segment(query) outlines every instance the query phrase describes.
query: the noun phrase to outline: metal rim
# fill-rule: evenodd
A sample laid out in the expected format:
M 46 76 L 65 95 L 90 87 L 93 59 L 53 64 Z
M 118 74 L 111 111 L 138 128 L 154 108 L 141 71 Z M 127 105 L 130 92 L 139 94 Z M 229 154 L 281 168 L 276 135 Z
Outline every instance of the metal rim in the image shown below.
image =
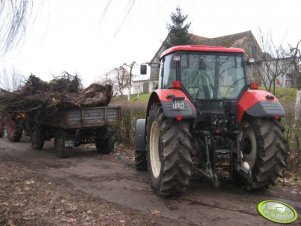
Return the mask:
M 257 143 L 254 129 L 253 128 L 249 123 L 245 122 L 242 127 L 240 137 L 241 144 L 241 148 L 243 155 L 243 161 L 248 163 L 251 169 L 252 169 L 255 163 L 257 155 Z
M 157 121 L 154 121 L 152 124 L 150 132 L 150 159 L 151 167 L 153 174 L 154 177 L 157 178 L 159 177 L 161 169 L 161 165 L 159 149 L 159 143 L 160 129 L 159 125 Z

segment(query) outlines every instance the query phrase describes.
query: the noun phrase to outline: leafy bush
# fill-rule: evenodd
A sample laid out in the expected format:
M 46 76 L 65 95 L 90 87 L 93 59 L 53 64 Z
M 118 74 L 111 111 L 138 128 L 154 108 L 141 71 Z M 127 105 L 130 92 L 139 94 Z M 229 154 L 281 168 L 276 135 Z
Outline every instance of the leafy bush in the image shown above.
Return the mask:
M 121 115 L 121 120 L 115 128 L 116 134 L 116 141 L 121 142 L 124 146 L 128 147 L 133 148 L 135 144 L 135 130 L 136 120 L 140 118 L 145 118 L 145 112 L 146 114 L 145 105 L 133 105 L 131 102 L 130 104 L 122 106 Z
M 287 169 L 293 172 L 296 172 L 301 165 L 301 121 L 295 120 L 293 114 L 287 114 L 286 118 L 282 120 L 282 125 L 284 126 L 285 130 L 285 134 L 287 141 L 288 156 L 287 163 Z

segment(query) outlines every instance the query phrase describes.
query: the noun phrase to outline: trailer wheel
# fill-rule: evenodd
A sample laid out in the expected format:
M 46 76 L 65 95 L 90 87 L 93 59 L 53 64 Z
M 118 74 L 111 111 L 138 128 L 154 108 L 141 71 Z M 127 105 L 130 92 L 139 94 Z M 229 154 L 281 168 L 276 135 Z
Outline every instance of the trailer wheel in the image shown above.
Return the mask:
M 282 128 L 279 122 L 275 119 L 261 118 L 249 118 L 248 120 L 244 120 L 241 124 L 241 130 L 240 135 L 241 147 L 243 155 L 243 160 L 249 163 L 252 173 L 252 180 L 250 184 L 243 180 L 244 185 L 247 190 L 253 190 L 267 187 L 268 185 L 273 184 L 278 176 L 281 176 L 283 168 L 286 166 L 285 162 L 287 157 L 286 142 Z
M 0 137 L 1 139 L 4 135 L 4 128 L 0 123 Z
M 62 129 L 58 131 L 55 138 L 55 144 L 56 154 L 59 158 L 63 158 L 67 157 L 66 152 L 65 142 L 67 133 L 66 132 L 66 131 Z
M 21 138 L 23 133 L 23 129 L 19 126 L 18 126 L 16 122 L 12 120 L 9 120 L 6 126 L 7 135 L 9 140 L 12 142 L 19 142 Z
M 33 149 L 36 150 L 42 150 L 44 145 L 44 132 L 42 127 L 37 125 L 35 125 L 32 130 L 31 138 L 32 144 Z
M 165 196 L 176 195 L 174 194 L 185 192 L 188 185 L 191 174 L 191 164 L 192 166 L 191 151 L 192 147 L 190 142 L 191 136 L 189 130 L 189 122 L 185 121 L 176 121 L 172 119 L 165 118 L 162 108 L 160 104 L 153 104 L 150 110 L 147 122 L 147 144 L 146 142 L 147 150 L 147 161 L 152 187 L 155 193 L 161 196 Z
M 114 138 L 112 137 L 108 138 L 107 138 L 103 140 L 99 139 L 96 139 L 95 143 L 97 152 L 101 154 L 107 154 L 111 153 L 114 149 Z

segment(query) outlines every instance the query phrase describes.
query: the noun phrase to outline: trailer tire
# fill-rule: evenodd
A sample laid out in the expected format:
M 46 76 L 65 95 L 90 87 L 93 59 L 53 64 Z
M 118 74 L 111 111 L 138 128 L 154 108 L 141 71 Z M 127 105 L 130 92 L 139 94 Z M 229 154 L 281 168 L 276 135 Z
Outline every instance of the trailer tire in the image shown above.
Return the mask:
M 6 126 L 7 136 L 9 140 L 9 141 L 14 142 L 19 142 L 22 136 L 23 132 L 23 131 L 22 127 L 18 126 L 18 125 L 15 121 L 11 120 L 9 120 Z
M 135 150 L 135 166 L 136 170 L 142 171 L 146 171 L 147 169 L 147 152 L 145 151 Z
M 1 139 L 4 135 L 4 128 L 1 124 L 0 126 L 0 137 Z
M 108 138 L 107 138 L 103 140 L 96 139 L 95 143 L 96 149 L 99 154 L 107 154 L 111 153 L 114 149 L 114 138 L 112 137 Z
M 62 129 L 58 131 L 55 137 L 55 145 L 56 153 L 57 157 L 61 158 L 65 158 L 67 157 L 65 143 L 66 136 L 67 134 L 65 130 Z
M 251 118 L 251 117 L 241 123 L 241 128 L 240 139 L 243 156 L 243 160 L 249 163 L 252 173 L 252 180 L 248 184 L 245 180 L 241 180 L 246 190 L 255 190 L 268 187 L 270 184 L 274 184 L 277 177 L 282 175 L 282 171 L 286 164 L 285 164 L 287 157 L 286 140 L 284 136 L 283 130 L 280 124 L 277 120 L 270 118 Z
M 44 145 L 44 132 L 42 127 L 37 125 L 35 125 L 32 130 L 31 138 L 32 146 L 34 150 L 42 150 Z
M 191 143 L 191 135 L 189 129 L 189 122 L 185 121 L 177 121 L 174 119 L 169 119 L 165 117 L 160 103 L 156 103 L 151 106 L 148 117 L 146 131 L 147 135 L 146 136 L 147 158 L 148 168 L 152 187 L 155 193 L 160 196 L 169 196 L 185 192 L 188 186 L 191 175 L 191 164 L 192 166 L 191 152 L 192 148 Z

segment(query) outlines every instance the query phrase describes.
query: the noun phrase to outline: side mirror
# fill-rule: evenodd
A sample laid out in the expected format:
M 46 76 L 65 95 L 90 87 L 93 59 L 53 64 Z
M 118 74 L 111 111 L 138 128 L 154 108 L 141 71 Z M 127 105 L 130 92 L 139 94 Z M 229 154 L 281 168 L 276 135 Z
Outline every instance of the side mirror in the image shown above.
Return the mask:
M 182 57 L 178 54 L 175 54 L 172 59 L 173 61 L 180 62 L 181 58 Z
M 145 64 L 141 64 L 140 67 L 140 74 L 142 75 L 146 75 L 147 73 L 147 65 Z
M 254 64 L 255 62 L 255 58 L 248 58 L 247 63 L 250 64 Z

